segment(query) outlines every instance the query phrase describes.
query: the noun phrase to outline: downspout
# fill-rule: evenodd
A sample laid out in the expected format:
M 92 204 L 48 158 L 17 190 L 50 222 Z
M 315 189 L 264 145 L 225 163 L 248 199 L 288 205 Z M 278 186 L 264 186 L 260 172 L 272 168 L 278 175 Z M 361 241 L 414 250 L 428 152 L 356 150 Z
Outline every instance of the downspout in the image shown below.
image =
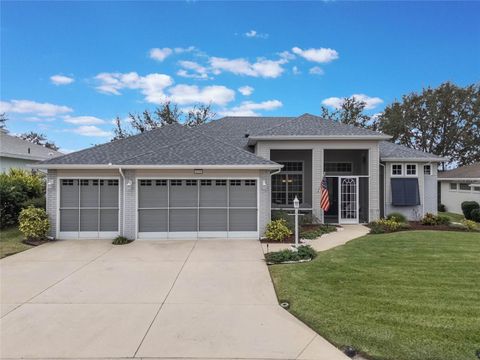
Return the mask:
M 123 191 L 122 210 L 122 228 L 121 235 L 124 236 L 125 232 L 124 233 L 125 225 L 125 213 L 126 205 L 125 207 L 126 195 L 126 181 L 125 176 L 123 172 L 122 168 L 119 168 L 119 172 L 122 178 L 123 187 Z

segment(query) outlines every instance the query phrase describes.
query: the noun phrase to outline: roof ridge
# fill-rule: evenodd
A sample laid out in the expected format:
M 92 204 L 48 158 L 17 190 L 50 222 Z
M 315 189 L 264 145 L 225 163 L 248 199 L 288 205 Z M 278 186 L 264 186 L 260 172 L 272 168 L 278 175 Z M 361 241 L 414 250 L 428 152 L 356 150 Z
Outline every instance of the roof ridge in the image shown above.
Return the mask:
M 290 118 L 284 122 L 273 126 L 263 130 L 259 133 L 255 135 L 259 135 L 265 132 L 267 132 L 273 129 L 283 126 L 300 118 L 306 115 L 315 116 L 307 113 L 305 113 L 301 115 L 296 117 Z

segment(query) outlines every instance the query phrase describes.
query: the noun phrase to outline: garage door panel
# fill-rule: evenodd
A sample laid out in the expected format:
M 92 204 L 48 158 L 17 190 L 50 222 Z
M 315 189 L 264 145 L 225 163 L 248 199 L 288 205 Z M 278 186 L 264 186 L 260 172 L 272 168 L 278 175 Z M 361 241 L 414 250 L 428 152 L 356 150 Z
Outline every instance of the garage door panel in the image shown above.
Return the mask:
M 257 207 L 257 189 L 255 180 L 230 180 L 229 189 L 229 203 L 230 207 Z
M 197 232 L 197 219 L 198 213 L 197 209 L 170 209 L 170 223 L 169 232 Z
M 80 179 L 80 207 L 98 207 L 99 203 L 99 193 L 98 180 L 84 179 Z
M 138 189 L 139 203 L 139 208 L 160 207 L 168 207 L 168 188 L 166 180 L 147 180 L 145 181 L 141 181 Z
M 117 231 L 119 226 L 118 225 L 119 218 L 118 215 L 118 210 L 116 209 L 101 209 L 100 212 L 100 231 Z
M 167 232 L 168 226 L 168 210 L 160 210 L 156 209 L 154 210 L 139 210 L 139 232 Z
M 79 209 L 63 209 L 61 210 L 60 211 L 60 231 L 66 231 L 64 232 L 74 231 L 78 231 L 79 229 Z
M 80 212 L 80 231 L 98 231 L 99 213 L 98 209 L 81 209 Z
M 200 209 L 200 224 L 199 231 L 227 231 L 227 209 Z
M 101 207 L 119 207 L 119 184 L 118 180 L 112 179 L 114 180 L 108 180 L 100 180 L 100 184 L 102 184 L 100 187 L 100 203 Z
M 217 180 L 201 180 L 200 193 L 200 207 L 227 207 L 227 199 L 228 199 L 226 182 Z
M 229 209 L 229 231 L 257 231 L 257 209 Z
M 79 188 L 77 179 L 62 179 L 60 190 L 60 208 L 75 207 L 79 207 Z
M 197 180 L 170 180 L 170 207 L 197 207 L 198 203 L 198 197 Z

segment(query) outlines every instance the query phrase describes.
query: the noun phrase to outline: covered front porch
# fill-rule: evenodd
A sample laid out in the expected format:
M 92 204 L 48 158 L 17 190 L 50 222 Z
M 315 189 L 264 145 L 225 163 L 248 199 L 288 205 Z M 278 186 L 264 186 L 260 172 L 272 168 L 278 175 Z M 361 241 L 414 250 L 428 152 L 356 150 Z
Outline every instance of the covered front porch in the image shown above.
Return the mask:
M 277 211 L 281 210 L 288 211 L 293 209 L 293 201 L 296 196 L 300 201 L 301 212 L 314 214 L 320 221 L 332 224 L 356 224 L 369 222 L 369 149 L 323 149 L 321 158 L 315 157 L 313 149 L 271 149 L 270 154 L 270 159 L 285 166 L 280 171 L 272 176 L 271 197 L 271 211 Z M 324 176 L 326 180 L 330 205 L 327 211 L 323 211 L 320 207 L 321 182 Z

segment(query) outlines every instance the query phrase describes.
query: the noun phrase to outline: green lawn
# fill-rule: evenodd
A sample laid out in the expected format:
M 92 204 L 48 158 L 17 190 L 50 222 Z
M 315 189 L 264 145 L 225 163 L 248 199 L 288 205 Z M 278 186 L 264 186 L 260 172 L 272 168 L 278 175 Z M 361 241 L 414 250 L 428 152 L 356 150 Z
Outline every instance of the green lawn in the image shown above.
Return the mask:
M 4 230 L 0 230 L 0 258 L 2 258 L 28 249 L 33 246 L 27 245 L 22 243 L 23 237 L 18 228 L 12 227 Z
M 299 264 L 270 266 L 270 270 L 279 299 L 289 301 L 291 312 L 337 346 L 353 345 L 371 359 L 400 360 L 474 360 L 476 349 L 480 349 L 480 233 L 425 231 L 408 231 L 390 234 L 370 235 L 352 241 L 343 246 L 322 253 L 312 262 Z
M 439 212 L 439 214 L 445 215 L 449 217 L 451 222 L 460 222 L 464 219 L 465 219 L 464 215 L 462 214 L 453 213 L 449 212 Z

